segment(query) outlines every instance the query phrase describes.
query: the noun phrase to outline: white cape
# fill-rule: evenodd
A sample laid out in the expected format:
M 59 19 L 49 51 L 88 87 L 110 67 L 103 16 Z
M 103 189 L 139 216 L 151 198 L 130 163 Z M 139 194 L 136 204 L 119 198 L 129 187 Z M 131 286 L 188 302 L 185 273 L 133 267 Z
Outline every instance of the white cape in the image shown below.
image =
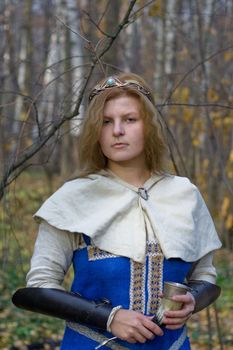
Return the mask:
M 91 238 L 94 244 L 101 249 L 117 255 L 125 256 L 139 262 L 144 262 L 146 246 L 148 236 L 146 221 L 150 223 L 155 239 L 157 239 L 166 258 L 177 257 L 189 262 L 196 261 L 208 253 L 222 247 L 208 210 L 196 186 L 191 183 L 187 178 L 168 175 L 160 176 L 154 175 L 143 185 L 149 196 L 147 200 L 140 196 L 137 188 L 106 172 L 94 174 L 87 177 L 73 180 L 66 183 L 48 199 L 36 213 L 35 217 L 46 221 L 51 225 L 59 229 L 74 232 L 84 233 Z

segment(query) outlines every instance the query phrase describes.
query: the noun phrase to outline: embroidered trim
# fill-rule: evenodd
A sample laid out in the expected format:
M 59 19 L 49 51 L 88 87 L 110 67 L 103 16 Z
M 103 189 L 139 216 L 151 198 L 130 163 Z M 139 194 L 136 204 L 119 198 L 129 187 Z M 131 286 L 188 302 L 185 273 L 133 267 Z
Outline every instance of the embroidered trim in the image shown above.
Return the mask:
M 78 238 L 78 248 L 74 249 L 76 250 L 77 249 L 79 250 L 85 248 L 87 245 L 84 239 L 83 234 L 77 234 L 79 235 Z
M 119 257 L 115 255 L 102 250 L 99 248 L 98 247 L 89 245 L 90 246 L 87 246 L 88 257 L 89 261 L 93 261 L 98 260 L 109 258 L 114 258 Z
M 147 241 L 147 255 L 150 256 L 159 256 L 157 255 L 163 256 L 163 254 L 157 240 L 153 240 L 151 241 Z
M 79 323 L 70 322 L 66 322 L 67 327 L 75 331 L 81 335 L 83 335 L 92 340 L 100 344 L 104 342 L 109 340 L 110 339 L 105 336 L 95 331 L 86 326 L 78 324 Z M 114 350 L 130 350 L 130 349 L 120 345 L 113 340 L 109 343 L 106 345 L 104 345 L 108 347 L 107 348 Z
M 152 241 L 148 242 L 148 278 L 147 283 L 148 297 L 147 310 L 147 314 L 156 314 L 157 311 L 161 301 L 161 300 L 158 294 L 162 292 L 162 280 L 163 264 L 163 260 L 164 258 L 161 250 L 159 244 L 155 241 Z
M 130 263 L 130 309 L 143 313 L 145 313 L 145 288 L 146 272 L 146 268 L 145 264 L 142 264 L 138 262 L 131 260 Z
M 131 271 L 130 280 L 130 309 L 140 312 L 150 314 L 155 314 L 160 304 L 159 294 L 162 290 L 162 282 L 163 260 L 164 258 L 160 247 L 157 241 L 153 240 L 154 241 L 147 241 L 148 272 L 148 277 L 146 280 L 146 264 L 142 264 L 138 262 L 131 260 L 130 267 Z M 148 292 L 148 300 L 146 305 L 146 289 Z M 147 288 L 145 287 L 147 282 Z
M 179 350 L 181 346 L 182 346 L 186 339 L 187 335 L 187 329 L 185 326 L 180 336 L 172 345 L 168 350 Z

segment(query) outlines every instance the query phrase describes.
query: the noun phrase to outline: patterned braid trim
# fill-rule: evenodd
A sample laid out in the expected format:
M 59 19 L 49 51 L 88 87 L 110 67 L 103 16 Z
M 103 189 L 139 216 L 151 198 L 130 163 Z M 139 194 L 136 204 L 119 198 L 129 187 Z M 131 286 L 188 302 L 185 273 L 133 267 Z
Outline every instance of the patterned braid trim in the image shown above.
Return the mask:
M 95 341 L 100 344 L 110 339 L 107 338 L 107 337 L 91 329 L 86 326 L 78 324 L 79 323 L 70 322 L 66 322 L 67 327 L 68 327 L 73 330 L 82 335 L 83 335 L 92 340 Z M 107 346 L 109 349 L 116 350 L 131 350 L 118 344 L 114 341 L 111 341 L 111 342 L 107 344 Z
M 109 340 L 107 337 L 83 325 L 76 323 L 71 322 L 67 322 L 66 325 L 71 329 L 77 332 L 82 335 L 83 335 L 94 341 L 95 341 L 100 344 L 104 342 Z M 168 350 L 179 350 L 185 341 L 187 336 L 187 330 L 185 326 L 180 336 L 172 345 Z M 107 346 L 109 349 L 116 350 L 129 350 L 131 349 L 125 347 L 118 344 L 115 341 L 111 341 L 111 343 L 108 343 Z
M 102 260 L 102 259 L 111 258 L 117 258 L 118 256 L 107 252 L 102 250 L 99 248 L 95 246 L 89 245 L 87 248 L 88 253 L 88 257 L 89 261 Z

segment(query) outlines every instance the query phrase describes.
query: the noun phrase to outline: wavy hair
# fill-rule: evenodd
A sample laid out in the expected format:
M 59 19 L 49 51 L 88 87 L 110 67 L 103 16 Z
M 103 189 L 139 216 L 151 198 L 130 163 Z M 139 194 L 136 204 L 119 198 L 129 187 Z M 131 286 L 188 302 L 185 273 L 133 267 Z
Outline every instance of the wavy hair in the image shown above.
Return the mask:
M 166 162 L 165 161 L 167 153 L 167 146 L 164 139 L 163 127 L 158 117 L 152 93 L 150 88 L 144 80 L 144 79 L 137 75 L 132 73 L 123 73 L 113 76 L 122 82 L 130 80 L 136 81 L 148 91 L 149 91 L 152 97 L 151 100 L 135 88 L 129 87 L 117 87 L 107 88 L 94 97 L 91 101 L 86 111 L 80 131 L 78 139 L 78 166 L 79 170 L 76 172 L 76 176 L 85 176 L 89 174 L 94 173 L 106 168 L 107 164 L 107 160 L 102 151 L 99 143 L 99 139 L 103 123 L 103 112 L 106 102 L 114 98 L 121 96 L 132 96 L 136 98 L 140 101 L 142 117 L 144 121 L 145 143 L 145 151 L 146 163 L 150 172 L 160 173 L 164 171 Z M 106 80 L 105 78 L 102 82 Z

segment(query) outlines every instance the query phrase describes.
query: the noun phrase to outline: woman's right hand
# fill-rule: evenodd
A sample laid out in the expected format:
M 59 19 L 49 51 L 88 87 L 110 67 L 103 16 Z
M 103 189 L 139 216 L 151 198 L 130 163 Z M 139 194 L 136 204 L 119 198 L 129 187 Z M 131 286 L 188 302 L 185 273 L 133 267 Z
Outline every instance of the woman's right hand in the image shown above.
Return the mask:
M 120 309 L 115 314 L 110 326 L 112 334 L 118 338 L 126 341 L 130 343 L 134 343 L 138 342 L 140 343 L 144 343 L 148 340 L 154 340 L 155 335 L 162 336 L 163 332 L 161 328 L 152 321 L 153 317 L 144 315 L 138 312 L 131 310 Z

